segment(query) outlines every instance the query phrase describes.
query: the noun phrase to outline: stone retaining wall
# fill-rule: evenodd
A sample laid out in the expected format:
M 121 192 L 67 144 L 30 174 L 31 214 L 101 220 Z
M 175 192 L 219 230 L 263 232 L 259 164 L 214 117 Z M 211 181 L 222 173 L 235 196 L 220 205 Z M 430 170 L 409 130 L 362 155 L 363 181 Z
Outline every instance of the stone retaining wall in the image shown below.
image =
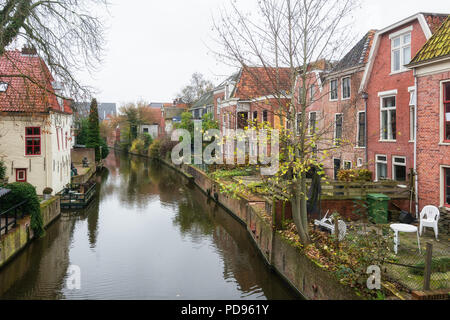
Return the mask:
M 309 259 L 297 248 L 292 245 L 273 229 L 271 223 L 265 219 L 262 212 L 266 210 L 266 203 L 262 201 L 253 201 L 246 199 L 235 199 L 219 191 L 219 186 L 203 172 L 192 166 L 184 165 L 176 167 L 170 163 L 163 161 L 169 166 L 183 174 L 192 178 L 196 185 L 206 194 L 213 198 L 240 222 L 245 226 L 257 249 L 268 265 L 276 271 L 280 276 L 306 299 L 321 300 L 355 300 L 360 299 L 352 289 L 339 283 L 331 274 L 325 271 Z

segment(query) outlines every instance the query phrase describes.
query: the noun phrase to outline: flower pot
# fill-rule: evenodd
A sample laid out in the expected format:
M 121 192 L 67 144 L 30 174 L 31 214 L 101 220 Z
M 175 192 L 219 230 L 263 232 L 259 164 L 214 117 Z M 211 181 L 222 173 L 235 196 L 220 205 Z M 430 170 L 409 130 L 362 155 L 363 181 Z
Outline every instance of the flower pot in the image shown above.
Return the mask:
M 51 194 L 44 194 L 44 200 L 49 200 L 53 197 L 52 196 Z

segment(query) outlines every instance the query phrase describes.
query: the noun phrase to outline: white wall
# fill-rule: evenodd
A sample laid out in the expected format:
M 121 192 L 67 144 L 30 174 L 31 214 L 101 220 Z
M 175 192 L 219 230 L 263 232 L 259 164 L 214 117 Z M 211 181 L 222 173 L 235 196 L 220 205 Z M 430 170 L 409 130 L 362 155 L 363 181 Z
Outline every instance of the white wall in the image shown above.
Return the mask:
M 71 181 L 70 169 L 71 165 L 70 151 L 73 145 L 73 141 L 68 140 L 66 147 L 65 140 L 65 133 L 70 140 L 72 135 L 71 131 L 72 125 L 72 116 L 64 114 L 52 113 L 48 115 L 30 116 L 12 116 L 1 117 L 0 122 L 0 156 L 6 164 L 7 169 L 6 173 L 9 178 L 9 183 L 16 182 L 16 169 L 27 169 L 27 182 L 35 186 L 38 194 L 42 194 L 44 188 L 49 187 L 53 189 L 55 194 L 60 191 Z M 35 156 L 25 156 L 25 127 L 41 127 L 41 155 Z M 60 135 L 60 148 L 58 151 L 57 128 L 62 131 L 62 139 Z

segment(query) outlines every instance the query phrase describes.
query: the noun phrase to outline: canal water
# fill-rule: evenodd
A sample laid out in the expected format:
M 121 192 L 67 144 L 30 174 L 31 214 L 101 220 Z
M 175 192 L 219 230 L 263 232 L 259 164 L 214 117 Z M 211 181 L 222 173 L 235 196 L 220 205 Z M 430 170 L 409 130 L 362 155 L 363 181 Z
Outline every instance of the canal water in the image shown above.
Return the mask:
M 98 176 L 98 196 L 86 210 L 69 214 L 65 214 L 48 228 L 45 237 L 32 243 L 9 264 L 0 271 L 0 299 L 231 299 L 298 299 L 281 279 L 268 269 L 254 247 L 245 229 L 224 210 L 208 200 L 199 189 L 188 185 L 182 176 L 171 169 L 144 159 L 111 153 L 106 160 L 106 167 Z

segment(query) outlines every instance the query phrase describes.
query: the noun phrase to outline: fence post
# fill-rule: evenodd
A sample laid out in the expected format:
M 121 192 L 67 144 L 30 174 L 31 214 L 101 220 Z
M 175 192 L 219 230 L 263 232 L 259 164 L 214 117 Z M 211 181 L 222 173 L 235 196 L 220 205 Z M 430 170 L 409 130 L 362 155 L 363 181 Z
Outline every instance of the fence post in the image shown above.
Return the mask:
M 430 289 L 430 285 L 432 270 L 432 258 L 433 246 L 431 243 L 427 243 L 427 248 L 425 264 L 424 277 L 424 291 L 429 291 Z
M 339 227 L 339 223 L 337 218 L 335 218 L 334 221 L 334 225 L 336 241 L 336 247 L 339 252 L 339 239 L 340 235 L 339 232 L 340 234 Z

